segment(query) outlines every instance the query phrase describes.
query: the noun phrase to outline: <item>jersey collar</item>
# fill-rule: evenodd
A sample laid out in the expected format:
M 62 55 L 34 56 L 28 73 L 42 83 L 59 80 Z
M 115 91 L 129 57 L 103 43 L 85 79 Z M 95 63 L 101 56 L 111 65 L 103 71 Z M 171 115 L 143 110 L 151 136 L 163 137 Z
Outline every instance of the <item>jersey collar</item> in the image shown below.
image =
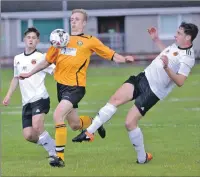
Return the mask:
M 182 48 L 178 46 L 178 48 L 182 50 L 186 50 L 192 48 L 193 45 L 190 46 L 186 48 Z
M 81 36 L 85 34 L 83 33 L 81 33 L 77 35 L 70 35 L 73 36 Z
M 36 48 L 34 51 L 29 54 L 26 54 L 24 50 L 24 55 L 26 56 L 30 56 L 31 55 L 38 50 Z

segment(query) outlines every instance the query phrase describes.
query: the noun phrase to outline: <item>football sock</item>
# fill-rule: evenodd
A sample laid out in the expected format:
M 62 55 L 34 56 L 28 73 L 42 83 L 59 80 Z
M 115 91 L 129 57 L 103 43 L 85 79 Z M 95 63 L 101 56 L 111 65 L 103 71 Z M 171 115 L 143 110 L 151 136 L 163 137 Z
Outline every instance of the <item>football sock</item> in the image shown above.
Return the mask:
M 107 103 L 104 107 L 100 109 L 100 110 L 94 119 L 92 123 L 87 129 L 88 132 L 92 134 L 93 133 L 102 125 L 110 119 L 111 119 L 111 118 L 115 113 L 117 110 L 117 108 L 113 105 L 109 103 Z
M 137 158 L 139 163 L 144 163 L 146 159 L 146 153 L 144 148 L 143 135 L 141 130 L 138 126 L 137 128 L 133 130 L 128 132 L 129 136 L 129 138 L 135 149 L 137 153 Z
M 91 118 L 88 116 L 80 116 L 80 123 L 81 125 L 80 130 L 88 128 L 91 124 L 92 122 L 92 118 Z
M 43 146 L 45 150 L 49 153 L 49 156 L 54 156 L 56 155 L 55 146 L 55 142 L 51 137 L 47 131 L 44 131 L 39 137 L 39 139 L 37 143 L 38 144 Z
M 57 156 L 61 158 L 64 162 L 64 151 L 67 140 L 67 131 L 66 124 L 64 123 L 60 123 L 62 124 L 56 124 L 55 128 L 56 128 L 55 136 L 56 148 L 56 152 Z

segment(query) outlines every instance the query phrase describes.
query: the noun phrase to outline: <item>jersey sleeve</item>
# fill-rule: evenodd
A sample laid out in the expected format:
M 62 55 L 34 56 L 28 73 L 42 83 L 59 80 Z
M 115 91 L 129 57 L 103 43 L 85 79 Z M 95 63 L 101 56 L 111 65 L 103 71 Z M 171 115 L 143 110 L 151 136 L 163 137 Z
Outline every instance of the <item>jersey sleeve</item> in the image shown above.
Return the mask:
M 59 54 L 59 49 L 52 46 L 48 49 L 48 50 L 46 54 L 45 60 L 46 58 L 47 62 L 51 63 L 55 63 Z
M 15 56 L 13 63 L 14 69 L 14 77 L 18 77 L 19 76 L 19 72 L 17 66 L 17 65 L 16 61 L 17 63 L 16 58 Z
M 180 62 L 180 67 L 178 73 L 179 74 L 181 74 L 187 77 L 189 74 L 191 70 L 195 63 L 195 59 L 193 57 L 189 56 L 183 56 Z
M 112 60 L 112 59 L 114 55 L 115 51 L 104 45 L 100 40 L 95 37 L 92 37 L 92 51 L 95 52 L 95 53 L 103 58 L 110 60 Z

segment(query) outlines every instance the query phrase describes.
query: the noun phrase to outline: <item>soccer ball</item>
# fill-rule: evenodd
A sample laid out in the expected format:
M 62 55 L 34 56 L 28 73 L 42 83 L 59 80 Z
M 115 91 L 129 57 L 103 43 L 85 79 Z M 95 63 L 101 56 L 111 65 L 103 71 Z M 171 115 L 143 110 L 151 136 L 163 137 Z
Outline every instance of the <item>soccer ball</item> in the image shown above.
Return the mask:
M 57 48 L 61 48 L 66 47 L 67 43 L 68 44 L 70 37 L 70 36 L 66 31 L 65 33 L 64 29 L 56 29 L 52 31 L 50 35 L 50 41 L 51 45 Z

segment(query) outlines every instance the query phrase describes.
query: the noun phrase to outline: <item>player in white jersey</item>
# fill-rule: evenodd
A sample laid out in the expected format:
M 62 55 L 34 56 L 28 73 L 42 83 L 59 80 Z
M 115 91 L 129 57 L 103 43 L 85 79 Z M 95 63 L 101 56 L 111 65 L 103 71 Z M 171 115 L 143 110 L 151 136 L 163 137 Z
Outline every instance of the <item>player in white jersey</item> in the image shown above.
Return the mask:
M 192 46 L 192 42 L 196 37 L 198 33 L 198 29 L 196 25 L 182 22 L 175 36 L 175 43 L 163 50 L 153 61 L 145 70 L 136 76 L 131 76 L 115 93 L 110 99 L 108 103 L 102 108 L 99 111 L 91 125 L 83 132 L 71 140 L 74 142 L 93 141 L 94 137 L 94 133 L 99 127 L 110 119 L 115 113 L 120 105 L 125 104 L 132 100 L 135 100 L 135 104 L 129 111 L 126 118 L 125 125 L 128 132 L 129 138 L 137 153 L 137 163 L 142 164 L 146 163 L 152 159 L 152 155 L 150 153 L 146 153 L 144 146 L 143 139 L 143 135 L 141 130 L 138 126 L 138 122 L 145 113 L 159 101 L 167 96 L 175 85 L 179 86 L 179 87 L 183 85 L 191 70 L 194 65 L 195 61 L 194 52 Z M 156 44 L 162 48 L 161 42 L 157 39 Z
M 12 80 L 6 96 L 3 101 L 3 105 L 7 106 L 10 102 L 11 97 L 19 84 L 21 93 L 23 109 L 22 110 L 22 120 L 23 134 L 25 139 L 30 142 L 35 143 L 44 147 L 44 148 L 48 153 L 50 157 L 56 155 L 55 148 L 55 143 L 54 141 L 44 127 L 44 120 L 45 114 L 49 113 L 50 105 L 50 101 L 48 93 L 44 84 L 46 73 L 52 74 L 55 67 L 55 65 L 53 64 L 44 70 L 39 72 L 31 77 L 25 80 L 19 80 L 20 73 L 28 72 L 32 70 L 38 63 L 45 59 L 45 55 L 35 49 L 39 41 L 40 32 L 36 28 L 32 27 L 25 31 L 24 36 L 25 49 L 23 53 L 15 56 L 14 61 L 14 76 Z

